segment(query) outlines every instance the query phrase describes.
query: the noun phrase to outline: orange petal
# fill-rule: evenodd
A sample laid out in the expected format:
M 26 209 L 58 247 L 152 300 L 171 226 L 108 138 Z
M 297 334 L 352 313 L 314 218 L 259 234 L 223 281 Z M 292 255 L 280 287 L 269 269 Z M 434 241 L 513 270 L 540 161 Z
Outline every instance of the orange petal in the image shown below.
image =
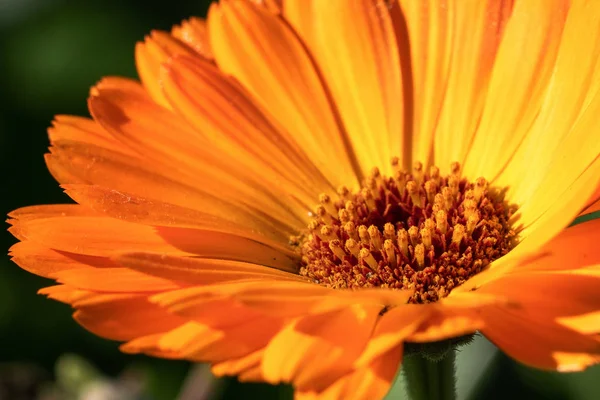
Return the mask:
M 82 269 L 59 271 L 54 274 L 56 281 L 81 289 L 99 292 L 110 292 L 114 293 L 119 292 L 131 293 L 142 292 L 155 292 L 167 290 L 174 290 L 180 287 L 180 285 L 165 279 L 149 276 L 142 273 L 124 268 L 87 268 Z
M 486 323 L 481 332 L 505 353 L 523 363 L 536 368 L 563 371 L 581 370 L 594 363 L 600 359 L 600 342 L 597 338 L 580 334 L 551 320 L 534 319 L 528 318 L 527 314 L 514 309 L 510 310 L 503 307 L 489 306 L 477 310 Z
M 450 0 L 445 4 L 438 1 L 424 2 L 423 6 L 434 10 L 433 22 L 426 29 L 430 27 L 436 37 L 431 39 L 427 43 L 436 50 L 431 58 L 426 47 L 416 51 L 419 56 L 425 56 L 425 73 L 416 73 L 421 76 L 425 75 L 425 86 L 441 81 L 442 85 L 432 89 L 442 91 L 444 100 L 438 114 L 429 115 L 437 122 L 434 144 L 435 163 L 444 170 L 448 170 L 452 161 L 463 162 L 478 126 L 486 100 L 493 65 L 503 33 L 507 37 L 509 29 L 512 2 L 489 0 L 468 2 L 460 0 Z M 433 27 L 444 15 L 447 19 L 442 21 L 440 26 Z M 439 78 L 436 74 L 443 73 L 447 78 Z M 445 10 L 435 10 L 439 8 L 447 8 L 447 15 Z
M 359 358 L 354 363 L 355 367 L 360 368 L 367 367 L 379 358 L 395 348 L 401 348 L 404 341 L 415 332 L 421 323 L 429 318 L 432 310 L 428 307 L 426 308 L 421 305 L 404 305 L 395 307 L 383 314 L 378 320 L 369 342 Z
M 215 213 L 223 214 L 227 211 L 226 207 L 220 208 L 216 202 L 213 214 L 208 204 L 206 209 L 201 211 L 138 196 L 128 192 L 124 192 L 99 186 L 91 185 L 72 184 L 70 185 L 62 185 L 68 195 L 79 203 L 99 213 L 125 221 L 147 225 L 170 227 L 195 228 L 200 230 L 231 234 L 239 236 L 277 248 L 285 252 L 289 251 L 289 247 L 281 241 L 274 241 L 254 231 L 247 225 L 240 225 L 241 220 L 234 221 L 226 220 Z
M 251 169 L 263 171 L 262 177 L 268 184 L 281 186 L 281 190 L 289 196 L 289 201 L 300 201 L 308 210 L 321 192 L 333 191 L 330 185 L 306 155 L 290 138 L 289 134 L 283 134 L 274 125 L 255 102 L 251 100 L 251 95 L 236 82 L 220 72 L 212 65 L 188 58 L 178 57 L 171 61 L 163 79 L 163 85 L 165 93 L 177 111 L 211 142 L 215 146 L 230 154 L 236 154 L 236 161 Z
M 251 211 L 225 202 L 221 199 L 207 194 L 174 176 L 167 174 L 165 168 L 159 171 L 154 164 L 104 148 L 84 143 L 62 141 L 54 144 L 51 155 L 47 155 L 46 160 L 49 168 L 55 177 L 62 183 L 93 184 L 107 189 L 88 190 L 87 195 L 90 196 L 100 190 L 108 191 L 112 190 L 122 193 L 130 193 L 137 198 L 167 203 L 205 213 L 215 217 L 221 226 L 236 224 L 246 228 L 243 232 L 254 231 L 271 238 L 277 237 L 282 241 L 287 241 L 288 234 L 277 232 L 271 224 L 261 222 Z M 90 199 L 80 193 L 78 198 L 95 203 L 99 200 Z M 201 225 L 206 218 L 196 220 Z
M 95 268 L 117 267 L 117 265 L 107 258 L 87 256 L 70 253 L 60 252 L 30 241 L 24 241 L 13 245 L 10 250 L 10 255 L 13 261 L 22 268 L 31 273 L 48 278 L 57 279 L 57 273 L 64 271 L 79 269 L 89 270 Z
M 232 162 L 231 155 L 223 153 L 209 143 L 185 121 L 169 111 L 158 106 L 148 98 L 142 97 L 131 90 L 108 87 L 104 84 L 98 84 L 88 102 L 90 111 L 96 120 L 110 132 L 121 140 L 145 154 L 148 159 L 161 164 L 161 169 L 169 169 L 202 191 L 242 207 L 251 207 L 259 209 L 258 218 L 267 218 L 267 214 L 261 211 L 269 208 L 268 216 L 276 222 L 297 228 L 304 225 L 306 210 L 284 201 L 277 187 L 266 185 L 256 173 Z
M 383 2 L 365 1 L 331 0 L 311 3 L 312 9 L 311 22 L 314 27 L 314 41 L 309 44 L 323 72 L 360 163 L 364 175 L 371 172 L 372 168 L 377 167 L 386 174 L 393 172 L 390 163 L 392 157 L 399 156 L 401 165 L 408 168 L 411 164 L 411 135 L 409 129 L 405 129 L 403 111 L 404 107 L 402 75 L 397 42 L 392 21 L 387 8 Z
M 48 132 L 51 143 L 66 141 L 74 141 L 86 143 L 116 151 L 133 156 L 133 151 L 125 146 L 117 140 L 105 130 L 97 123 L 91 119 L 79 117 L 62 115 L 56 115 L 51 127 Z
M 379 307 L 357 305 L 320 315 L 304 317 L 289 325 L 276 335 L 266 348 L 262 365 L 262 369 L 266 380 L 271 383 L 286 382 L 292 382 L 297 389 L 321 391 L 337 379 L 350 371 L 353 363 L 365 347 L 379 313 Z
M 600 250 L 597 245 L 600 228 L 600 220 L 590 220 L 565 229 L 557 236 L 542 246 L 535 249 L 534 253 L 514 257 L 506 256 L 493 262 L 488 269 L 476 275 L 459 287 L 453 290 L 451 294 L 469 292 L 497 279 L 513 273 L 555 271 L 567 271 L 579 268 L 587 265 L 600 263 Z
M 157 228 L 94 215 L 84 216 L 55 216 L 47 217 L 42 214 L 39 218 L 27 220 L 13 220 L 10 232 L 21 240 L 30 240 L 51 248 L 68 252 L 104 257 L 126 252 L 154 252 L 175 255 L 199 255 L 211 258 L 238 259 L 242 261 L 251 261 L 256 256 L 255 263 L 268 265 L 278 268 L 296 271 L 296 262 L 279 251 L 262 244 L 243 238 L 222 233 L 179 228 Z
M 493 294 L 507 298 L 518 304 L 521 309 L 529 311 L 539 317 L 543 316 L 552 319 L 557 317 L 588 313 L 596 310 L 600 302 L 600 293 L 597 289 L 600 284 L 598 277 L 579 275 L 572 273 L 548 272 L 539 272 L 535 273 L 516 273 L 491 282 L 478 289 L 477 293 Z
M 163 332 L 176 328 L 186 322 L 183 318 L 170 314 L 156 305 L 151 303 L 144 297 L 133 297 L 125 299 L 107 300 L 93 304 L 76 304 L 78 308 L 73 317 L 85 328 L 97 335 L 110 339 L 124 341 L 147 335 Z
M 295 398 L 299 400 L 335 400 L 339 399 L 350 400 L 370 400 L 383 399 L 395 378 L 402 359 L 402 346 L 399 345 L 379 357 L 366 366 L 357 369 L 339 379 L 329 387 L 322 392 L 306 391 L 298 391 Z
M 247 322 L 243 322 L 223 329 L 216 329 L 210 326 L 192 322 L 188 322 L 165 333 L 159 337 L 155 337 L 133 341 L 124 346 L 123 350 L 130 353 L 167 353 L 176 354 L 182 358 L 194 361 L 207 362 L 221 362 L 246 356 L 262 349 L 281 327 L 281 321 L 260 317 Z
M 600 263 L 600 247 L 597 245 L 600 238 L 600 219 L 594 219 L 568 228 L 563 231 L 556 237 L 539 249 L 539 253 L 545 256 L 519 267 L 519 270 L 524 270 L 525 272 L 538 271 L 551 271 L 570 270 L 586 266 Z
M 599 183 L 595 191 L 586 205 L 580 215 L 587 214 L 597 211 L 600 211 L 600 183 Z
M 600 112 L 600 94 L 597 89 L 598 76 L 598 63 L 600 59 L 600 42 L 597 38 L 600 10 L 600 4 L 595 2 L 574 1 L 567 17 L 550 85 L 546 94 L 546 98 L 530 131 L 511 161 L 496 182 L 502 186 L 509 186 L 508 200 L 521 206 L 518 212 L 520 218 L 518 223 L 523 225 L 521 236 L 526 237 L 535 230 L 553 235 L 568 224 L 586 204 L 598 186 L 598 174 L 585 178 L 583 187 L 575 190 L 573 186 L 582 179 L 588 169 L 592 168 L 600 153 L 600 144 L 590 139 L 590 132 L 596 132 L 600 126 L 597 116 Z M 551 221 L 554 227 L 540 225 L 542 220 Z
M 507 22 L 495 61 L 487 66 L 490 73 L 488 95 L 480 105 L 485 107 L 474 139 L 463 169 L 466 175 L 472 178 L 482 176 L 491 181 L 502 171 L 526 136 L 544 101 L 548 84 L 552 74 L 566 15 L 565 0 L 533 0 L 535 1 L 516 2 L 511 17 Z M 532 168 L 529 156 L 526 168 Z M 508 185 L 512 186 L 516 183 L 512 181 Z M 473 79 L 467 74 L 468 81 Z M 452 125 L 452 117 L 448 122 Z M 452 140 L 452 136 L 447 137 Z
M 222 71 L 235 77 L 254 94 L 257 98 L 289 132 L 291 136 L 335 187 L 342 185 L 355 186 L 357 166 L 344 133 L 340 130 L 327 94 L 312 60 L 292 30 L 279 18 L 265 9 L 244 1 L 234 1 L 211 6 L 208 16 L 209 37 L 217 63 Z
M 211 369 L 214 375 L 218 376 L 233 375 L 239 375 L 249 370 L 259 367 L 263 357 L 264 351 L 262 349 L 240 358 L 227 360 L 213 365 Z
M 236 280 L 251 279 L 257 280 L 266 279 L 276 280 L 282 279 L 305 282 L 304 278 L 273 268 L 251 263 L 228 260 L 205 258 L 180 257 L 164 254 L 147 252 L 149 253 L 122 253 L 114 256 L 117 263 L 132 269 L 155 276 L 179 281 L 205 285 Z
M 208 37 L 208 32 L 205 19 L 194 17 L 184 21 L 179 25 L 172 28 L 171 35 L 185 43 L 196 51 L 200 55 L 208 60 L 214 60 Z
M 141 80 L 151 97 L 159 104 L 169 109 L 170 105 L 162 92 L 161 83 L 159 77 L 161 65 L 171 57 L 178 54 L 186 54 L 192 56 L 198 56 L 198 53 L 182 41 L 181 41 L 165 32 L 159 31 L 153 31 L 150 35 L 146 37 L 144 42 L 138 42 L 135 49 L 135 54 L 137 70 Z

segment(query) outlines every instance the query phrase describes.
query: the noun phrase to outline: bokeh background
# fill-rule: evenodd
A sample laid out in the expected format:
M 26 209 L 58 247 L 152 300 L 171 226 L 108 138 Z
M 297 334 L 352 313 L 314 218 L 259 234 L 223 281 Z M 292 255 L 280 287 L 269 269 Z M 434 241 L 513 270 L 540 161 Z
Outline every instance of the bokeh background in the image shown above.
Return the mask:
M 86 102 L 89 87 L 106 75 L 135 76 L 133 45 L 152 29 L 167 29 L 191 15 L 204 16 L 209 2 L 205 0 L 136 1 L 126 0 L 0 0 L 0 215 L 22 206 L 69 201 L 46 170 L 42 156 L 48 145 L 46 130 L 54 114 L 87 115 Z M 37 290 L 52 283 L 24 272 L 9 261 L 5 251 L 16 241 L 3 229 L 0 239 L 0 400 L 49 399 L 157 399 L 292 399 L 290 387 L 239 383 L 234 379 L 214 379 L 206 366 L 120 354 L 117 343 L 98 338 L 79 327 L 72 319 L 69 307 L 35 295 Z M 600 398 L 600 367 L 593 368 L 583 373 L 561 375 L 537 371 L 521 366 L 500 353 L 481 337 L 459 353 L 459 393 L 461 398 L 480 399 L 504 399 L 508 398 L 593 400 Z M 393 388 L 390 398 L 404 398 L 401 382 Z

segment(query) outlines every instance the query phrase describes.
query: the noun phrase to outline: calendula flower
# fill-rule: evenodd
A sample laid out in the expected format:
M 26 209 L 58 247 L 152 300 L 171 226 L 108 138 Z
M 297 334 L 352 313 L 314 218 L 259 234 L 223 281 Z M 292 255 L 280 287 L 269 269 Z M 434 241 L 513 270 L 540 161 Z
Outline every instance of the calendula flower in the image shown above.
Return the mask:
M 478 331 L 513 358 L 533 367 L 563 371 L 580 370 L 600 360 L 600 268 L 600 219 L 567 227 L 576 217 L 598 208 L 600 168 L 600 2 L 593 0 L 433 0 L 429 1 L 323 0 L 223 0 L 211 7 L 206 21 L 194 18 L 167 32 L 153 32 L 135 51 L 140 81 L 108 77 L 92 88 L 88 103 L 92 119 L 59 115 L 49 132 L 52 145 L 46 159 L 50 171 L 77 204 L 28 207 L 12 212 L 11 232 L 22 241 L 11 249 L 14 261 L 27 271 L 57 280 L 58 284 L 40 292 L 75 307 L 74 319 L 95 334 L 122 342 L 122 351 L 211 363 L 216 375 L 238 375 L 242 380 L 293 383 L 298 399 L 378 399 L 386 393 L 402 360 L 403 349 L 430 342 L 447 343 Z

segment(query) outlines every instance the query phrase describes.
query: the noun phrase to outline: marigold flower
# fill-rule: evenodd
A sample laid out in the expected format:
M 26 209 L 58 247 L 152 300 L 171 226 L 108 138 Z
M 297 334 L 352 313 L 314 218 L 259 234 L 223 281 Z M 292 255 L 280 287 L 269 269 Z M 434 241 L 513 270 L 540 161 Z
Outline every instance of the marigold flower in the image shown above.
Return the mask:
M 92 119 L 58 115 L 49 133 L 52 146 L 46 158 L 48 169 L 77 204 L 26 207 L 11 213 L 11 232 L 22 241 L 10 249 L 15 262 L 27 271 L 57 280 L 58 284 L 39 292 L 76 308 L 74 318 L 94 334 L 120 341 L 125 352 L 212 363 L 216 375 L 238 375 L 242 380 L 293 383 L 297 398 L 374 399 L 384 396 L 402 359 L 403 344 L 441 341 L 479 331 L 508 355 L 532 367 L 563 371 L 580 370 L 600 360 L 600 274 L 600 219 L 566 227 L 578 216 L 598 209 L 600 166 L 600 2 L 592 0 L 471 1 L 353 0 L 223 0 L 211 7 L 206 21 L 192 17 L 169 33 L 155 31 L 135 51 L 141 83 L 121 78 L 105 78 L 92 89 L 88 102 Z

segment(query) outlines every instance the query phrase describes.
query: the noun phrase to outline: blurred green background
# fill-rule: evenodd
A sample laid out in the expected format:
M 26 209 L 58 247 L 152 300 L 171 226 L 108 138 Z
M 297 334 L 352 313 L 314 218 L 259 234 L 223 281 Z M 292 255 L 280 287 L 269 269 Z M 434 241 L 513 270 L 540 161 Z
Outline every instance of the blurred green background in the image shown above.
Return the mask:
M 87 115 L 86 102 L 89 87 L 106 75 L 135 76 L 133 45 L 152 29 L 167 29 L 191 15 L 205 15 L 209 2 L 205 0 L 173 0 L 162 2 L 123 0 L 0 0 L 0 163 L 1 179 L 0 213 L 5 214 L 11 210 L 28 205 L 69 201 L 46 170 L 43 159 L 48 143 L 45 131 L 55 114 Z M 0 399 L 126 399 L 131 398 L 158 399 L 291 399 L 291 388 L 284 386 L 274 387 L 256 384 L 240 384 L 234 379 L 214 380 L 204 366 L 192 366 L 184 362 L 168 361 L 121 354 L 116 343 L 100 339 L 82 329 L 71 318 L 70 308 L 36 295 L 37 290 L 52 283 L 22 271 L 5 256 L 0 257 Z M 486 340 L 478 339 L 475 344 L 461 351 L 459 358 L 459 392 L 461 398 L 486 399 L 504 399 L 510 397 L 536 399 L 596 399 L 600 397 L 600 368 L 594 368 L 584 373 L 563 375 L 538 372 L 521 366 L 497 352 Z M 6 249 L 16 241 L 3 230 L 0 248 Z M 102 390 L 84 392 L 81 388 L 91 381 L 100 382 Z M 393 388 L 390 398 L 403 398 L 401 383 Z

